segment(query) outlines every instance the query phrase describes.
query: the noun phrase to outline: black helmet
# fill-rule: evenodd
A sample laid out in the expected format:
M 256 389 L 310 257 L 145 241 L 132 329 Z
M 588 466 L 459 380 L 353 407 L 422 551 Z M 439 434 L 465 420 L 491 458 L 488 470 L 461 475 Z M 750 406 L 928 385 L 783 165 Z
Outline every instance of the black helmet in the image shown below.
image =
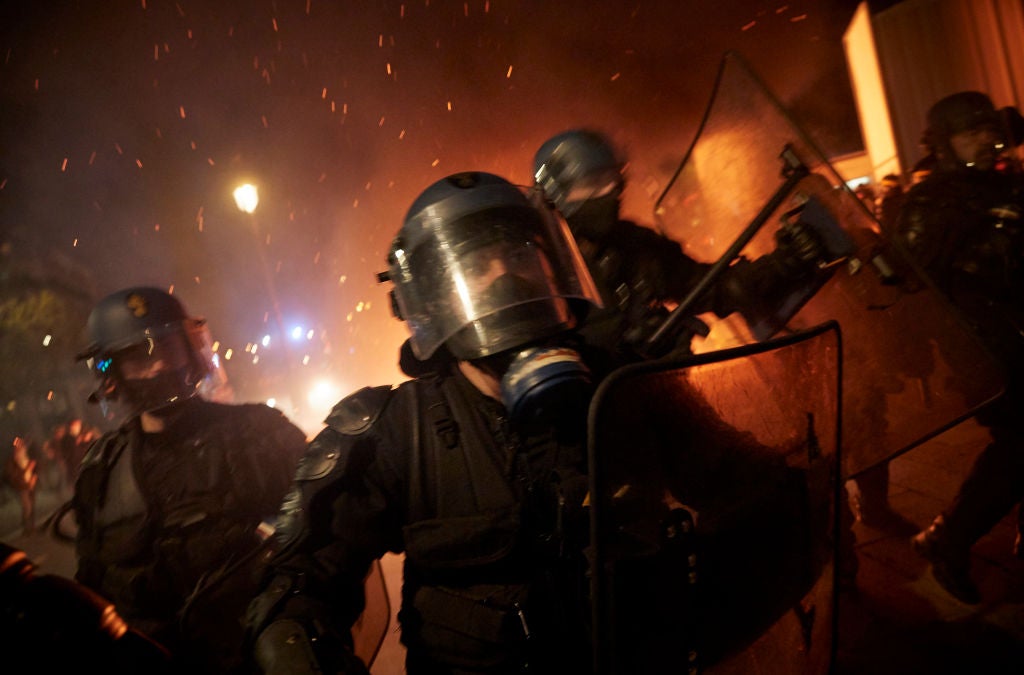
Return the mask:
M 933 151 L 943 146 L 953 134 L 988 126 L 999 131 L 1001 125 L 999 117 L 990 98 L 986 94 L 975 91 L 962 91 L 943 98 L 934 104 L 927 113 L 927 124 L 922 143 Z
M 414 202 L 388 252 L 388 271 L 379 277 L 394 283 L 393 304 L 397 316 L 409 323 L 411 348 L 418 359 L 429 359 L 442 344 L 458 359 L 481 358 L 573 328 L 590 302 L 600 304 L 594 285 L 566 226 L 549 208 L 535 202 L 522 190 L 499 176 L 476 171 L 451 175 L 432 184 Z
M 125 406 L 129 414 L 157 409 L 195 395 L 204 379 L 215 370 L 209 336 L 205 320 L 189 317 L 181 303 L 171 295 L 157 288 L 145 287 L 131 287 L 108 295 L 99 302 L 89 316 L 86 328 L 90 345 L 78 355 L 78 360 L 86 360 L 90 369 L 100 381 L 100 386 L 90 397 L 89 401 L 106 403 L 116 401 Z
M 596 131 L 585 129 L 573 129 L 554 136 L 541 145 L 534 157 L 534 180 L 546 196 L 565 217 L 569 217 L 580 205 L 589 200 L 611 195 L 617 198 L 622 194 L 624 182 L 622 174 L 624 163 L 607 137 Z

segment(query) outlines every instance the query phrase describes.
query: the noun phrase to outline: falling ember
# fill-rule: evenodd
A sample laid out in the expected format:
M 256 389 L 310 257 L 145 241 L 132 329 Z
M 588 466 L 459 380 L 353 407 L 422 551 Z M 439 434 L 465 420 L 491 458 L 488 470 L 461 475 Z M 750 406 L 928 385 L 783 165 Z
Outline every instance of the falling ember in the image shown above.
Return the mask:
M 64 158 L 61 167 L 61 172 L 65 172 L 67 167 L 68 162 L 68 158 Z
M 796 16 L 791 18 L 790 21 L 791 22 L 795 23 L 796 22 L 802 21 L 807 19 L 807 15 L 803 13 L 803 15 Z
M 115 151 L 120 155 L 124 155 L 123 150 L 118 143 L 114 143 Z
M 310 356 L 305 354 L 302 360 L 302 365 L 308 365 L 310 360 Z
M 610 81 L 615 81 L 620 78 L 621 73 L 615 73 L 610 79 L 612 80 Z
M 450 111 L 452 110 L 452 102 L 449 100 L 447 103 L 447 110 Z
M 73 241 L 73 247 L 77 247 L 78 243 L 78 238 L 75 238 Z
M 379 128 L 383 126 L 385 121 L 385 117 L 382 116 L 379 120 L 378 124 Z
M 91 166 L 94 162 L 96 157 L 96 153 L 94 150 L 90 155 L 90 157 L 87 163 Z
M 278 25 L 276 19 L 277 18 L 272 18 L 272 24 L 274 32 L 278 32 Z
M 179 114 L 182 119 L 186 119 L 186 114 L 183 106 L 179 106 Z
M 47 393 L 46 400 L 48 401 L 52 401 L 54 396 L 54 394 L 53 390 L 49 390 Z
M 158 232 L 160 231 L 160 227 L 159 223 L 156 223 L 154 226 L 154 231 Z
M 756 21 L 752 21 L 747 24 L 741 28 L 742 31 L 746 31 L 750 29 L 756 25 Z
M 431 163 L 431 167 L 437 167 L 440 163 L 440 159 L 438 158 Z
M 406 133 L 404 129 L 399 133 L 398 139 L 399 137 L 399 140 L 404 139 Z
M 323 89 L 322 87 L 322 91 L 321 95 L 322 99 L 326 100 L 327 96 L 327 89 L 325 86 Z
M 267 119 L 265 115 L 261 115 L 261 121 L 264 128 L 269 128 L 269 124 Z
M 389 76 L 392 74 L 392 70 L 391 65 L 392 64 L 388 63 L 386 65 L 386 71 Z
M 509 65 L 508 70 L 507 68 L 506 79 L 510 79 L 512 73 L 513 67 L 512 65 Z
M 143 165 L 140 159 L 136 159 L 136 163 L 139 168 L 141 169 L 143 166 Z

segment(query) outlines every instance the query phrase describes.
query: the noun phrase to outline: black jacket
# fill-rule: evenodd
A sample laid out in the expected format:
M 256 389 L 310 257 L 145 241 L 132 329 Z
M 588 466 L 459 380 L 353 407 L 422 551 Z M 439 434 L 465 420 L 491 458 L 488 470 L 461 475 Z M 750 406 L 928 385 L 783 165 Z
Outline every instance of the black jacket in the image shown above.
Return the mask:
M 78 525 L 76 579 L 113 602 L 121 615 L 134 627 L 168 647 L 183 666 L 195 672 L 224 672 L 240 664 L 240 617 L 254 590 L 255 580 L 246 578 L 261 542 L 256 527 L 275 516 L 305 445 L 305 434 L 279 412 L 264 405 L 226 405 L 195 399 L 185 402 L 162 434 L 143 434 L 137 417 L 99 439 L 89 450 L 76 483 L 73 505 Z
M 589 669 L 581 548 L 586 536 L 584 451 L 578 430 L 551 430 L 524 436 L 509 429 L 502 406 L 479 392 L 455 368 L 396 387 L 364 388 L 338 404 L 299 466 L 295 488 L 282 509 L 282 550 L 271 563 L 275 577 L 250 609 L 250 629 L 258 633 L 275 620 L 294 619 L 315 639 L 319 662 L 328 672 L 341 668 L 336 650 L 349 641 L 348 630 L 363 609 L 363 580 L 372 561 L 389 551 L 406 554 L 400 617 L 409 673 L 517 672 L 529 662 L 529 672 L 584 672 Z

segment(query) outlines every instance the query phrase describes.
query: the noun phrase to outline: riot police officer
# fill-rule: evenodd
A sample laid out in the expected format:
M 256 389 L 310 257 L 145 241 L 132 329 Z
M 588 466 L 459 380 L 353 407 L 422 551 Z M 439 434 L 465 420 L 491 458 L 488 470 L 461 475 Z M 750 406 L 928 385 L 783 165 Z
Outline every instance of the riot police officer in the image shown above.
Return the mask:
M 586 538 L 584 421 L 591 383 L 588 370 L 577 349 L 573 329 L 598 296 L 565 226 L 510 182 L 489 173 L 461 173 L 433 183 L 414 201 L 390 250 L 385 278 L 393 284 L 393 307 L 409 328 L 411 353 L 403 356 L 432 366 L 397 387 L 364 388 L 336 405 L 296 471 L 296 486 L 281 508 L 280 551 L 272 561 L 272 579 L 249 607 L 255 659 L 266 672 L 364 672 L 364 666 L 352 655 L 350 629 L 363 607 L 362 581 L 371 562 L 389 551 L 405 553 L 400 619 L 408 673 L 572 673 L 589 671 L 583 544 Z
M 969 574 L 970 548 L 1024 497 L 1024 427 L 1020 414 L 1024 369 L 1024 304 L 1024 270 L 1020 264 L 1024 257 L 1021 216 L 1024 212 L 1024 183 L 1020 174 L 999 169 L 1001 153 L 1009 143 L 1000 117 L 987 94 L 966 90 L 941 99 L 929 109 L 923 143 L 936 159 L 930 176 L 910 190 L 898 223 L 898 234 L 932 280 L 962 312 L 982 340 L 1001 361 L 1009 378 L 1006 394 L 977 414 L 977 421 L 991 430 L 992 442 L 980 453 L 950 506 L 925 530 L 913 539 L 914 548 L 931 562 L 935 578 L 948 592 L 966 603 L 978 602 L 981 597 Z
M 646 357 L 646 342 L 668 316 L 668 305 L 680 303 L 711 269 L 711 263 L 698 262 L 684 253 L 679 244 L 647 227 L 620 218 L 620 203 L 624 188 L 624 162 L 606 134 L 590 129 L 573 129 L 557 134 L 543 143 L 535 154 L 533 168 L 536 185 L 565 218 L 588 265 L 603 300 L 603 309 L 593 312 L 580 332 L 588 342 L 614 354 L 619 363 Z M 814 274 L 823 247 L 810 230 L 793 223 L 777 233 L 777 251 L 752 261 L 740 256 L 692 307 L 686 328 L 677 338 L 684 352 L 692 337 L 708 330 L 695 317 L 709 311 L 720 317 L 761 304 L 768 304 L 787 294 L 792 286 Z
M 205 320 L 189 316 L 179 299 L 157 288 L 131 287 L 113 293 L 99 301 L 88 318 L 87 330 L 91 343 L 81 355 L 100 383 L 90 400 L 125 415 L 122 424 L 93 443 L 83 461 L 72 501 L 78 527 L 75 544 L 78 561 L 76 580 L 111 601 L 130 626 L 166 646 L 173 654 L 176 666 L 187 672 L 229 672 L 241 666 L 241 615 L 254 590 L 250 576 L 258 570 L 262 545 L 257 527 L 275 515 L 305 444 L 305 434 L 279 412 L 261 404 L 231 405 L 204 400 L 198 391 L 215 369 Z

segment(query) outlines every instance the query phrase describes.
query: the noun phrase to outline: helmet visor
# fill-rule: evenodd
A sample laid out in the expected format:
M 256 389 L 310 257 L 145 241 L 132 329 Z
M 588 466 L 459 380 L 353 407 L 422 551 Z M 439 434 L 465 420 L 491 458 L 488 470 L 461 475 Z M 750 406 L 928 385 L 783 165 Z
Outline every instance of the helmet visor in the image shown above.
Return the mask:
M 575 320 L 567 301 L 577 299 L 599 303 L 597 293 L 564 224 L 548 212 L 526 207 L 504 206 L 476 212 L 450 222 L 442 219 L 424 220 L 418 236 L 407 242 L 407 248 L 394 251 L 390 278 L 396 283 L 396 300 L 412 332 L 412 345 L 417 357 L 426 358 L 445 342 L 458 358 L 474 358 L 488 355 L 573 327 Z
M 154 409 L 194 396 L 204 374 L 197 368 L 185 335 L 179 330 L 162 335 L 149 337 L 144 341 L 110 353 L 101 353 L 87 359 L 87 365 L 101 383 L 90 397 L 91 401 L 104 403 L 104 407 L 116 401 L 119 413 L 127 416 Z

